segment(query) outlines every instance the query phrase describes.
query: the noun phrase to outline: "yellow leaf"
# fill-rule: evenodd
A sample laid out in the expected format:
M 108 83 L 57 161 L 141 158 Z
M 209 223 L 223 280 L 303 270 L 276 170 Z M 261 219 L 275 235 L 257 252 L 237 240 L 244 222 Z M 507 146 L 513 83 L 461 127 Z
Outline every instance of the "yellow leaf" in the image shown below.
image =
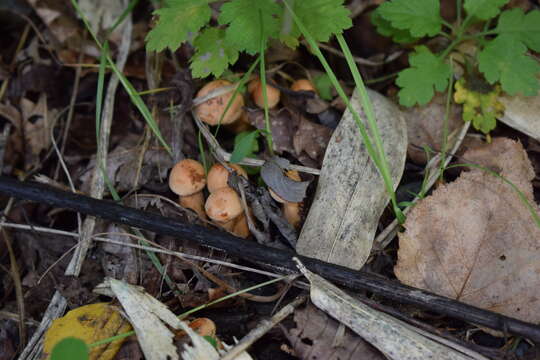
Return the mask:
M 75 337 L 80 339 L 89 345 L 98 341 L 112 337 L 127 332 L 131 330 L 131 326 L 110 303 L 97 303 L 80 307 L 70 311 L 63 317 L 55 320 L 45 334 L 44 345 L 44 352 L 48 360 L 54 346 L 61 340 L 67 337 Z M 91 348 L 89 360 L 108 360 L 113 359 L 126 337 L 122 339 Z

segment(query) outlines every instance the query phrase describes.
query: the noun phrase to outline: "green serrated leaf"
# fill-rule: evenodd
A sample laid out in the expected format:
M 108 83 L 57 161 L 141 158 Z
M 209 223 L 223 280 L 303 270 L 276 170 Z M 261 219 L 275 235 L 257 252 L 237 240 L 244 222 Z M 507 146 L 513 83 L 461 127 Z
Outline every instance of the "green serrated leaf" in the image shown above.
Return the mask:
M 261 39 L 266 39 L 278 36 L 280 24 L 279 17 L 282 12 L 282 7 L 272 0 L 233 0 L 222 5 L 218 21 L 222 25 L 229 25 L 226 31 L 226 36 L 227 42 L 234 44 L 240 50 L 244 50 L 250 54 L 257 54 L 260 50 Z
M 540 65 L 532 58 L 526 55 L 527 47 L 522 43 L 517 41 L 511 36 L 505 35 L 501 35 L 488 43 L 478 55 L 479 69 L 484 75 L 487 81 L 491 84 L 500 82 L 503 90 L 510 95 L 514 95 L 518 93 L 528 96 L 532 96 L 537 94 L 540 86 L 537 76 L 540 71 Z
M 481 20 L 487 20 L 493 18 L 500 12 L 500 8 L 510 0 L 464 0 L 464 8 L 468 16 Z
M 519 8 L 505 11 L 500 15 L 497 26 L 494 30 L 499 34 L 503 34 L 512 37 L 515 41 L 519 41 L 526 45 L 530 49 L 539 52 L 540 50 L 540 11 L 536 10 L 531 11 L 526 14 Z
M 260 131 L 256 130 L 251 132 L 243 132 L 239 134 L 235 137 L 234 145 L 234 149 L 231 155 L 230 163 L 237 163 L 246 157 L 253 155 L 254 152 L 258 151 L 258 144 L 257 139 Z
M 321 75 L 314 77 L 313 81 L 319 95 L 322 99 L 327 100 L 327 101 L 332 100 L 332 91 L 333 87 L 332 82 L 329 76 L 325 73 L 321 74 Z
M 51 355 L 51 360 L 68 360 L 77 359 L 84 360 L 89 359 L 89 352 L 88 347 L 85 342 L 77 338 L 72 337 L 68 337 L 63 339 L 56 344 L 52 350 Z
M 350 12 L 343 4 L 345 0 L 317 0 L 305 1 L 299 0 L 294 2 L 293 6 L 293 10 L 297 16 L 306 28 L 309 33 L 314 37 L 316 41 L 327 42 L 331 36 L 335 35 L 352 26 L 352 21 L 350 17 Z M 297 26 L 294 23 L 288 35 L 297 39 L 301 33 Z
M 399 92 L 399 100 L 400 104 L 410 107 L 416 104 L 423 105 L 429 102 L 434 95 L 434 90 L 441 91 L 445 90 L 448 85 L 448 81 L 451 74 L 451 66 L 435 55 L 425 46 L 419 46 L 414 49 L 417 51 L 409 56 L 409 62 L 411 67 L 400 72 L 396 80 L 396 84 L 402 88 Z
M 371 13 L 371 20 L 372 24 L 376 26 L 377 31 L 382 35 L 387 37 L 391 37 L 394 42 L 399 43 L 411 43 L 418 39 L 412 36 L 408 30 L 402 29 L 398 29 L 392 26 L 392 25 L 388 20 L 384 19 L 380 13 L 379 8 Z
M 415 37 L 432 36 L 440 32 L 443 20 L 440 14 L 440 5 L 438 0 L 393 0 L 382 3 L 379 8 L 380 15 L 385 19 L 390 22 L 392 26 L 398 29 L 407 30 Z
M 168 47 L 174 52 L 183 42 L 187 40 L 209 22 L 211 15 L 211 10 L 208 4 L 216 0 L 167 0 L 165 7 L 154 11 L 154 15 L 158 15 L 159 19 L 155 27 L 146 35 L 147 49 L 151 51 L 161 51 Z
M 219 78 L 230 64 L 234 64 L 238 58 L 238 50 L 225 41 L 225 30 L 217 28 L 206 28 L 201 33 L 194 41 L 195 53 L 191 59 L 191 66 L 193 77 L 203 78 L 211 74 Z

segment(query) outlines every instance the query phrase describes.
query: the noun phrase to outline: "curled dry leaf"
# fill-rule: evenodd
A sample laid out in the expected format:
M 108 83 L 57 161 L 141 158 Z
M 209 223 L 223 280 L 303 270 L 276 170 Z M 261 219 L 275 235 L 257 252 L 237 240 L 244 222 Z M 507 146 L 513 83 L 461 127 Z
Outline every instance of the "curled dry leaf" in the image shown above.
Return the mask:
M 288 165 L 288 160 L 281 158 L 275 157 L 272 159 L 265 162 L 261 169 L 261 176 L 265 182 L 278 196 L 287 201 L 297 203 L 302 201 L 305 197 L 307 188 L 309 185 L 309 181 L 296 181 L 289 178 L 283 173 L 284 167 Z
M 340 335 L 340 323 L 312 305 L 309 305 L 302 309 L 295 311 L 294 318 L 297 326 L 286 334 L 297 356 L 301 359 L 356 359 L 373 360 L 386 359 L 379 351 L 349 329 L 345 328 L 343 333 Z
M 439 187 L 432 195 L 420 202 L 410 213 L 405 224 L 406 230 L 399 238 L 398 262 L 394 270 L 398 278 L 406 284 L 425 289 L 476 306 L 533 323 L 540 321 L 540 239 L 540 229 L 535 223 L 528 208 L 507 183 L 487 172 L 477 169 L 464 173 L 453 183 Z M 496 171 L 519 189 L 538 214 L 538 207 L 534 202 L 530 181 L 534 178 L 534 172 L 521 143 L 499 137 L 483 148 L 465 153 L 464 158 Z

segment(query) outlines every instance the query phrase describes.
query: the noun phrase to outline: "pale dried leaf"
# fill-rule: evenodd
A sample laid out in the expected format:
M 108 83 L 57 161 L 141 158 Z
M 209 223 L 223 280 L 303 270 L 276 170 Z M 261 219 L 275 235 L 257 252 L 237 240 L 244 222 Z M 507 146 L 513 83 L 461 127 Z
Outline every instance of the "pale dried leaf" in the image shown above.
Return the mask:
M 311 304 L 303 309 L 297 310 L 294 315 L 294 319 L 296 323 L 296 328 L 290 330 L 287 336 L 297 356 L 301 359 L 326 359 L 330 360 L 345 359 L 351 359 L 376 360 L 385 358 L 380 352 L 360 337 L 347 328 L 341 339 L 341 346 L 333 346 L 334 339 L 338 336 L 338 330 L 341 324 Z
M 540 141 L 540 93 L 535 96 L 511 96 L 507 95 L 503 96 L 498 100 L 505 106 L 504 116 L 499 120 L 509 126 L 518 130 L 539 141 Z
M 182 329 L 187 332 L 189 327 L 185 325 L 163 304 L 145 292 L 141 288 L 108 277 L 103 284 L 99 285 L 97 291 L 101 293 L 108 293 L 112 292 L 118 299 L 127 315 L 130 322 L 135 330 L 138 340 L 146 358 L 150 360 L 160 360 L 168 358 L 172 360 L 179 359 L 176 349 L 173 343 L 174 334 L 168 328 L 166 324 L 175 329 Z
M 332 137 L 325 155 L 318 186 L 315 197 L 298 241 L 297 250 L 300 254 L 356 269 L 361 268 L 369 256 L 380 216 L 389 200 L 382 178 L 373 162 L 370 158 L 361 139 L 358 128 L 351 113 L 347 110 Z M 369 91 L 370 97 L 381 135 L 393 182 L 397 185 L 402 174 L 405 162 L 407 142 L 406 125 L 402 114 L 395 104 L 376 92 Z M 353 106 L 366 124 L 358 95 L 356 91 L 351 100 Z
M 464 173 L 453 183 L 439 187 L 433 194 L 420 202 L 410 213 L 405 224 L 406 232 L 400 234 L 400 245 L 395 273 L 402 282 L 476 306 L 533 323 L 540 322 L 540 231 L 526 205 L 520 201 L 518 194 L 499 178 L 477 168 Z M 519 142 L 501 138 L 481 149 L 465 153 L 464 158 L 481 164 L 497 172 L 510 181 L 521 191 L 538 214 L 538 207 L 534 202 L 530 181 L 535 176 L 525 151 Z
M 449 347 L 424 336 L 407 324 L 384 313 L 377 311 L 353 298 L 326 280 L 306 269 L 299 261 L 295 259 L 300 270 L 310 282 L 310 298 L 316 306 L 348 327 L 391 359 L 400 360 L 409 360 L 432 359 L 445 360 L 486 359 L 480 355 L 466 349 L 463 350 L 468 352 L 468 356 Z M 437 338 L 432 333 L 431 338 Z

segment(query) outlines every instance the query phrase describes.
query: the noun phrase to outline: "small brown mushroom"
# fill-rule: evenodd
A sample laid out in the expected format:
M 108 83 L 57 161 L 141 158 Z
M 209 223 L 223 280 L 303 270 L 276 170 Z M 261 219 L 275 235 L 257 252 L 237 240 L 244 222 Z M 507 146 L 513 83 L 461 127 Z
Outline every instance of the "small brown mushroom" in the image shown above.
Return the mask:
M 209 218 L 226 230 L 240 237 L 246 237 L 250 235 L 248 230 L 246 235 L 241 226 L 236 227 L 237 223 L 244 217 L 243 210 L 240 198 L 236 192 L 231 187 L 223 187 L 211 193 L 206 202 L 205 207 L 206 212 Z
M 208 173 L 207 184 L 208 190 L 211 194 L 216 190 L 224 187 L 228 187 L 228 182 L 229 172 L 222 164 L 217 163 L 213 165 Z M 226 164 L 230 167 L 239 175 L 247 179 L 247 174 L 244 169 L 240 166 L 236 164 Z
M 202 121 L 210 125 L 218 125 L 221 117 L 224 112 L 229 101 L 233 95 L 235 89 L 231 89 L 229 92 L 212 98 L 201 104 L 195 107 L 195 112 Z M 222 125 L 230 124 L 239 119 L 243 112 L 244 100 L 242 94 L 238 93 L 221 121 Z M 207 95 L 212 91 L 225 86 L 232 85 L 232 83 L 225 80 L 215 80 L 208 83 L 197 92 L 197 97 L 201 97 Z
M 291 84 L 291 85 L 290 89 L 294 91 L 311 91 L 316 92 L 316 88 L 315 87 L 310 80 L 306 79 L 300 79 L 295 81 Z
M 204 167 L 197 161 L 190 159 L 184 159 L 176 164 L 171 171 L 169 178 L 169 186 L 172 191 L 179 196 L 179 202 L 181 206 L 194 210 L 202 219 L 206 219 L 206 215 L 203 208 L 204 198 L 202 191 L 206 183 Z
M 273 191 L 274 190 L 269 189 L 270 194 L 277 202 L 282 203 L 282 210 L 285 218 L 293 227 L 298 228 L 301 222 L 301 215 L 303 206 L 303 202 L 296 203 L 287 201 L 282 198 Z M 301 178 L 297 170 L 290 170 L 286 172 L 286 176 L 295 181 L 301 181 Z
M 262 82 L 258 79 L 252 81 L 252 85 L 251 82 L 249 87 L 248 85 L 248 89 L 252 89 L 251 94 L 252 98 L 256 105 L 260 108 L 264 108 L 264 102 L 263 89 Z M 280 90 L 267 84 L 266 85 L 266 92 L 268 104 L 268 108 L 273 108 L 279 103 L 280 99 Z

